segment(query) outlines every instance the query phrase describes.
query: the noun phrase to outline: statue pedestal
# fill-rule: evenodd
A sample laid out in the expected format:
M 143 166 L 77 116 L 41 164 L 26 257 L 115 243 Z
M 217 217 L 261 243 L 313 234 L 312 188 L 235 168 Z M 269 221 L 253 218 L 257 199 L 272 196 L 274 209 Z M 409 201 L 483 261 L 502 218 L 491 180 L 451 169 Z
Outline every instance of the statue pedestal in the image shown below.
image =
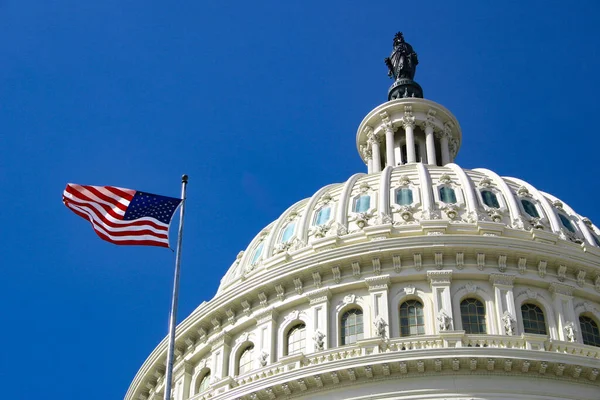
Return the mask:
M 401 98 L 409 98 L 413 97 L 418 98 L 423 98 L 423 92 L 421 86 L 413 80 L 408 78 L 399 78 L 392 84 L 388 91 L 388 101 L 391 100 Z

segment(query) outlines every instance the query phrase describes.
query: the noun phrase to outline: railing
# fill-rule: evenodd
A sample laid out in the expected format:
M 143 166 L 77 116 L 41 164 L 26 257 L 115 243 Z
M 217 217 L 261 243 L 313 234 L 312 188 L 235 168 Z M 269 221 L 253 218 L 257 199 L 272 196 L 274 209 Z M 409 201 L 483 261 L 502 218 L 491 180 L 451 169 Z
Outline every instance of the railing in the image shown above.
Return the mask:
M 545 335 L 524 334 L 519 336 L 466 334 L 462 331 L 449 331 L 437 335 L 417 336 L 387 339 L 375 338 L 362 340 L 350 345 L 328 349 L 310 354 L 303 354 L 285 357 L 270 365 L 229 379 L 231 387 L 242 385 L 261 379 L 304 367 L 364 356 L 395 352 L 407 352 L 436 349 L 461 348 L 480 348 L 543 351 L 566 354 L 595 359 L 600 359 L 600 348 L 571 342 L 553 341 Z M 211 397 L 211 388 L 206 392 L 192 397 L 192 399 L 202 399 Z

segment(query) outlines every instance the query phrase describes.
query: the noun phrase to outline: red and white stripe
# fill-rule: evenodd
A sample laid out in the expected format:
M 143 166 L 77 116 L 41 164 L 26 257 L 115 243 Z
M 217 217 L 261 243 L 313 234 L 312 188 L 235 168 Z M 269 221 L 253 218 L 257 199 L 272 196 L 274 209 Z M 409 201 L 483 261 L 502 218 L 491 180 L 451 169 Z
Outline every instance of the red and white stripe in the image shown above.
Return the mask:
M 165 247 L 169 247 L 168 235 L 169 225 L 161 222 L 151 217 L 145 217 L 125 222 L 123 218 L 128 207 L 135 194 L 136 190 L 107 186 L 94 186 L 73 184 L 69 183 L 63 193 L 63 201 L 65 205 L 78 215 L 91 222 L 93 228 L 99 237 L 105 240 L 118 245 L 147 245 Z

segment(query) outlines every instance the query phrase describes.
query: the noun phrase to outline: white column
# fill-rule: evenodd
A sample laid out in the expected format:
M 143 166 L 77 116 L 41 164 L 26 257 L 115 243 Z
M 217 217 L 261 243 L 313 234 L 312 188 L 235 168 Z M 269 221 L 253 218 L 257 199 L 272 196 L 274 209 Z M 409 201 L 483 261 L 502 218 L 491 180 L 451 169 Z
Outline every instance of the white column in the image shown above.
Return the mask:
M 490 330 L 489 334 L 497 334 L 506 335 L 508 333 L 504 327 L 503 319 L 505 312 L 508 312 L 512 321 L 516 321 L 517 316 L 514 303 L 513 284 L 515 276 L 511 275 L 497 274 L 491 274 L 489 280 L 494 285 L 495 306 L 496 306 L 494 310 L 497 315 L 489 315 L 488 319 L 490 322 Z M 485 311 L 488 311 L 487 306 Z
M 402 157 L 401 146 L 401 141 L 399 137 L 395 139 L 395 149 L 394 147 L 395 155 L 395 159 L 397 163 L 398 164 L 403 165 L 404 163 L 404 161 Z
M 442 165 L 446 165 L 446 164 L 450 163 L 450 155 L 449 150 L 448 137 L 444 134 L 442 133 L 440 140 L 441 148 L 442 161 Z
M 427 121 L 425 129 L 426 140 L 427 160 L 428 164 L 433 165 L 437 164 L 436 160 L 436 156 L 434 136 L 434 128 L 431 122 Z
M 392 167 L 396 165 L 395 161 L 394 146 L 394 132 L 391 125 L 387 125 L 386 128 L 385 134 L 386 138 L 386 151 L 387 165 Z
M 454 330 L 454 323 L 451 299 L 450 288 L 452 277 L 452 271 L 447 270 L 445 271 L 428 271 L 427 275 L 431 285 L 434 308 L 433 312 L 435 327 L 434 332 L 438 333 L 442 331 Z M 449 318 L 449 325 L 447 329 L 443 328 L 441 319 L 444 314 Z
M 569 341 L 565 330 L 567 323 L 573 323 L 578 328 L 579 326 L 578 321 L 575 321 L 575 313 L 573 304 L 572 289 L 570 286 L 557 283 L 552 283 L 549 288 L 549 289 L 552 294 L 554 302 L 554 307 L 557 332 L 557 339 L 564 341 Z
M 371 132 L 368 137 L 368 141 L 371 147 L 373 167 L 373 173 L 381 172 L 381 160 L 379 143 L 379 139 L 377 135 L 373 132 Z
M 414 120 L 414 116 L 411 121 L 409 118 L 405 120 L 403 125 L 405 130 L 405 134 L 407 150 L 407 163 L 416 162 L 415 142 L 414 135 L 414 129 L 415 125 Z

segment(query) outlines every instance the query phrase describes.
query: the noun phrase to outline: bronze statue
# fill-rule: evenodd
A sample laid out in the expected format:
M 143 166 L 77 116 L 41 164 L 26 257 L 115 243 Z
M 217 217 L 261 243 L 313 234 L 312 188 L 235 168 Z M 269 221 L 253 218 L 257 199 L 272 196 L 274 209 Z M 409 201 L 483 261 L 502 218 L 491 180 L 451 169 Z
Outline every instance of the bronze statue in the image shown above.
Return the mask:
M 385 62 L 389 69 L 388 76 L 395 80 L 406 78 L 412 80 L 414 77 L 418 63 L 418 58 L 411 45 L 405 42 L 402 32 L 398 32 L 394 37 L 393 46 L 393 50 L 390 57 L 385 58 Z

